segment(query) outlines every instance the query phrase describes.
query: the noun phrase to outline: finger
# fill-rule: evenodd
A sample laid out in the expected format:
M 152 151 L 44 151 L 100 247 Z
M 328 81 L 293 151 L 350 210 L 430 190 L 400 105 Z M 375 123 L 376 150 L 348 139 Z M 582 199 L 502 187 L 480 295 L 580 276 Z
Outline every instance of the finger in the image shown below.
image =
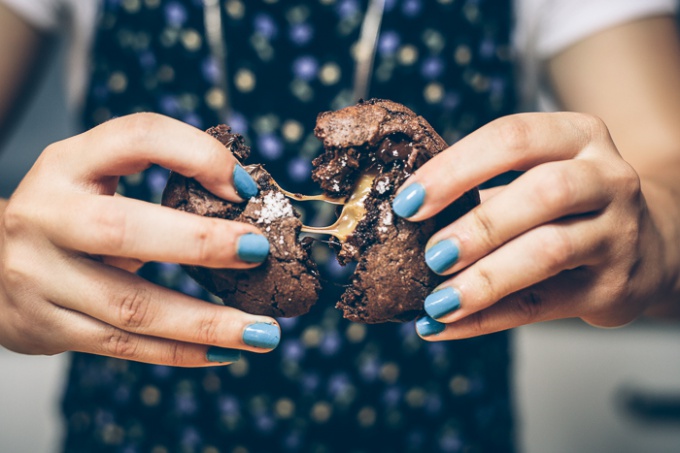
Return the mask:
M 280 339 L 280 328 L 273 318 L 247 314 L 234 308 L 205 302 L 151 283 L 133 274 L 87 259 L 71 259 L 55 281 L 54 277 L 44 276 L 46 287 L 52 288 L 51 299 L 58 306 L 82 313 L 129 333 L 199 344 L 262 352 L 276 348 Z
M 525 173 L 503 191 L 477 207 L 433 236 L 428 243 L 426 254 L 426 261 L 432 270 L 440 274 L 450 274 L 456 272 L 481 258 L 515 237 L 539 225 L 570 215 L 589 213 L 604 208 L 613 197 L 608 189 L 592 182 L 601 180 L 598 168 L 588 161 L 579 161 L 571 160 L 546 163 L 532 169 Z
M 492 305 L 509 295 L 548 279 L 563 271 L 599 263 L 606 241 L 607 233 L 601 223 L 579 218 L 544 225 L 514 239 L 459 273 L 444 283 L 426 298 L 424 307 L 429 316 L 439 321 L 447 323 L 455 322 Z
M 206 189 L 218 196 L 233 201 L 241 201 L 257 194 L 257 185 L 247 173 L 242 169 L 233 155 L 220 141 L 193 127 L 172 118 L 150 113 L 140 113 L 111 120 L 87 132 L 67 141 L 67 149 L 73 153 L 79 164 L 77 168 L 79 172 L 86 180 L 120 176 L 140 172 L 153 164 L 157 164 L 186 176 L 197 179 Z
M 61 349 L 100 355 L 122 359 L 160 365 L 183 367 L 203 367 L 229 364 L 239 360 L 241 356 L 240 350 L 211 347 L 203 345 L 146 336 L 125 331 L 79 313 L 62 309 L 60 325 L 55 331 L 65 333 L 54 339 L 54 343 L 61 343 Z
M 131 273 L 136 273 L 145 263 L 139 260 L 131 258 L 127 258 L 115 256 L 101 256 L 101 262 L 109 266 L 116 267 L 123 270 L 127 271 Z
M 61 247 L 94 255 L 108 255 L 135 259 L 143 262 L 156 261 L 172 262 L 216 268 L 249 268 L 264 261 L 269 253 L 269 242 L 256 227 L 245 223 L 205 217 L 124 197 L 94 196 L 86 194 L 76 194 L 69 198 L 68 205 L 82 207 L 75 210 L 50 210 L 38 219 L 50 240 Z
M 483 203 L 500 193 L 504 191 L 507 186 L 505 185 L 501 185 L 503 186 L 490 187 L 492 188 L 485 189 L 481 189 L 479 190 L 481 203 Z
M 461 140 L 426 163 L 411 176 L 400 189 L 393 203 L 394 213 L 413 221 L 419 221 L 433 216 L 467 191 L 496 176 L 512 170 L 522 171 L 543 163 L 574 158 L 594 139 L 600 139 L 606 133 L 606 129 L 599 120 L 581 114 L 571 113 L 530 113 L 505 117 L 490 123 Z

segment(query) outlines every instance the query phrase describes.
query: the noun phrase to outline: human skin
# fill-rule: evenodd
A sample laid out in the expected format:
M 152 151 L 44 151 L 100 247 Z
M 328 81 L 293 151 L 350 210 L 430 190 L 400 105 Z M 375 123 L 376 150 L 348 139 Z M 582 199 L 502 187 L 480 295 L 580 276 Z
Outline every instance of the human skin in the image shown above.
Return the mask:
M 408 220 L 417 221 L 431 217 L 468 189 L 510 169 L 524 171 L 512 184 L 482 192 L 482 204 L 432 237 L 427 246 L 447 250 L 454 265 L 439 273 L 451 277 L 437 288 L 425 306 L 440 324 L 427 317 L 416 328 L 426 340 L 435 341 L 469 338 L 532 323 L 563 318 L 578 318 L 602 328 L 625 325 L 646 313 L 676 319 L 680 313 L 679 295 L 680 191 L 680 85 L 680 47 L 672 17 L 655 17 L 615 27 L 578 43 L 549 62 L 548 71 L 563 108 L 577 113 L 530 113 L 501 118 L 471 134 L 425 164 L 400 188 L 401 192 L 418 183 L 426 193 L 421 207 Z
M 496 174 L 510 169 L 527 170 L 526 174 L 505 188 L 485 191 L 482 206 L 432 237 L 431 246 L 448 238 L 457 241 L 461 259 L 443 273 L 453 277 L 444 284 L 460 290 L 461 308 L 443 318 L 445 331 L 424 338 L 442 340 L 480 335 L 532 322 L 574 316 L 600 326 L 622 325 L 651 310 L 665 317 L 677 312 L 679 260 L 674 248 L 680 238 L 678 204 L 678 136 L 680 69 L 675 32 L 671 18 L 656 18 L 617 27 L 589 38 L 558 55 L 549 64 L 549 75 L 566 109 L 585 113 L 531 114 L 502 118 L 473 133 L 421 168 L 405 186 L 421 183 L 426 193 L 422 207 L 409 220 L 418 221 L 435 214 L 458 195 Z M 71 349 L 147 362 L 186 366 L 212 365 L 205 357 L 209 346 L 257 350 L 243 344 L 242 333 L 248 324 L 274 321 L 206 303 L 143 281 L 133 274 L 143 262 L 156 260 L 224 267 L 249 267 L 234 255 L 234 237 L 252 231 L 249 226 L 167 212 L 157 206 L 112 195 L 119 175 L 137 172 L 154 162 L 198 179 L 211 191 L 228 199 L 236 199 L 230 177 L 234 162 L 217 142 L 190 127 L 157 115 L 141 114 L 117 120 L 47 148 L 3 209 L 0 235 L 0 344 L 15 351 L 48 355 Z M 22 58 L 10 63 L 0 57 L 0 69 L 16 82 L 33 62 Z M 26 26 L 14 31 L 18 46 L 35 34 Z M 13 109 L 7 95 L 0 107 L 0 119 Z M 1 22 L 9 13 L 0 9 L 0 43 L 5 30 Z M 615 60 L 600 58 L 604 48 Z M 167 221 L 181 226 L 168 231 Z M 646 46 L 631 44 L 644 38 Z M 661 54 L 653 58 L 650 47 Z

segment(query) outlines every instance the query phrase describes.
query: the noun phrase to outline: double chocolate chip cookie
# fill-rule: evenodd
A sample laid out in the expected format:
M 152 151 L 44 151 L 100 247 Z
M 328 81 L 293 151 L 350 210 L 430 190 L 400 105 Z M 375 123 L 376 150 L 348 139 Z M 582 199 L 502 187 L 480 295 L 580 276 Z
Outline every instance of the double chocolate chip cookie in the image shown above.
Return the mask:
M 282 191 L 261 165 L 252 165 L 245 167 L 259 186 L 259 195 L 238 205 L 214 196 L 192 179 L 172 173 L 164 193 L 162 204 L 193 213 L 249 223 L 260 228 L 271 244 L 270 255 L 262 265 L 251 270 L 211 269 L 194 266 L 185 266 L 188 273 L 209 291 L 223 299 L 225 303 L 251 313 L 273 316 L 291 317 L 306 313 L 317 300 L 320 288 L 319 274 L 310 254 L 312 238 L 298 239 L 301 232 L 332 235 L 331 246 L 336 250 L 339 263 L 358 262 L 350 283 L 337 306 L 349 320 L 364 323 L 412 320 L 423 312 L 423 300 L 443 279 L 428 268 L 424 259 L 426 241 L 436 231 L 461 216 L 479 203 L 479 195 L 476 189 L 465 194 L 434 218 L 416 223 L 407 221 L 393 214 L 391 203 L 398 188 L 415 170 L 448 146 L 424 119 L 402 105 L 387 100 L 371 99 L 337 111 L 319 114 L 314 134 L 323 142 L 325 152 L 313 161 L 313 178 L 324 192 L 321 197 L 306 197 Z M 287 197 L 299 199 L 321 199 L 343 205 L 337 221 L 327 228 L 304 227 Z M 238 134 L 233 134 L 227 126 L 218 126 L 207 131 L 219 140 L 241 161 L 247 159 L 249 151 Z

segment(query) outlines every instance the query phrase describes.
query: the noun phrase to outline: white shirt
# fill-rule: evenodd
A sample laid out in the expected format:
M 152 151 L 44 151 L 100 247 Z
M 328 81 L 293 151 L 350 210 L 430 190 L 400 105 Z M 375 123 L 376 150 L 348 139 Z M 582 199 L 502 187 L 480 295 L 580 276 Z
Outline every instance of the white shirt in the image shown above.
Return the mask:
M 630 21 L 655 15 L 674 14 L 678 6 L 678 0 L 514 0 L 514 6 L 516 23 L 513 44 L 520 63 L 520 81 L 519 88 L 524 105 L 534 109 L 544 93 L 540 86 L 542 62 L 573 44 L 601 30 Z M 68 98 L 72 106 L 79 106 L 83 99 L 87 74 L 86 70 L 89 51 L 93 38 L 99 0 L 0 0 L 32 25 L 44 31 L 52 31 L 61 28 L 68 30 L 70 36 L 68 88 Z

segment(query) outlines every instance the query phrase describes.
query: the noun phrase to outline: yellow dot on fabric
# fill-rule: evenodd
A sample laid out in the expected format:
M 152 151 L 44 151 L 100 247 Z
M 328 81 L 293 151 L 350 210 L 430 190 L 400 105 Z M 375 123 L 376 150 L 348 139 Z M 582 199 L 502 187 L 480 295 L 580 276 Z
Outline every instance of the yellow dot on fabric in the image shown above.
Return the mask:
M 366 329 L 365 325 L 353 323 L 347 328 L 346 333 L 347 340 L 353 343 L 358 343 L 364 340 L 366 333 Z
M 175 73 L 174 69 L 170 66 L 166 65 L 161 65 L 158 70 L 157 76 L 159 81 L 164 83 L 171 82 L 175 77 Z
M 387 425 L 393 428 L 397 428 L 402 422 L 403 418 L 401 413 L 397 410 L 392 410 L 390 411 L 389 411 L 386 417 L 386 421 Z
M 133 174 L 124 176 L 123 179 L 125 180 L 126 184 L 130 185 L 135 186 L 143 182 L 143 174 L 141 173 L 135 173 Z
M 239 0 L 229 0 L 226 4 L 226 11 L 232 18 L 237 20 L 243 18 L 245 11 L 245 7 L 243 3 Z
M 310 14 L 309 6 L 304 5 L 299 5 L 291 8 L 286 14 L 286 18 L 289 22 L 294 23 L 299 23 L 303 22 L 307 20 Z
M 322 84 L 327 85 L 332 85 L 336 83 L 340 80 L 341 72 L 340 68 L 337 64 L 333 62 L 329 62 L 322 66 L 319 72 L 319 78 Z
M 416 47 L 409 44 L 410 45 L 405 45 L 401 47 L 398 51 L 397 56 L 398 60 L 401 64 L 406 66 L 414 64 L 418 58 L 418 51 Z
M 321 343 L 322 339 L 322 329 L 318 326 L 310 326 L 303 331 L 302 337 L 302 341 L 304 345 L 310 348 L 316 347 Z
M 235 377 L 243 377 L 247 375 L 249 370 L 249 364 L 246 358 L 242 357 L 239 361 L 232 363 L 228 368 L 231 374 Z
M 141 1 L 139 0 L 123 0 L 122 5 L 123 9 L 127 12 L 133 14 L 138 12 L 141 8 Z
M 311 417 L 315 422 L 319 423 L 323 423 L 327 422 L 330 418 L 332 413 L 332 407 L 329 403 L 324 401 L 315 403 L 311 410 Z
M 219 109 L 225 106 L 226 98 L 224 91 L 219 88 L 212 88 L 206 93 L 205 97 L 205 101 L 208 106 L 212 109 Z
M 182 43 L 187 50 L 192 51 L 196 51 L 201 48 L 202 42 L 202 37 L 197 31 L 192 29 L 189 29 L 182 32 L 180 38 Z
M 112 73 L 108 80 L 108 86 L 111 91 L 115 93 L 121 93 L 126 90 L 128 85 L 128 81 L 127 77 L 124 73 L 116 71 L 117 72 Z
M 202 453 L 220 453 L 220 450 L 217 448 L 213 446 L 207 446 L 203 448 Z
M 418 387 L 414 387 L 406 393 L 405 398 L 408 405 L 414 408 L 422 407 L 425 402 L 426 393 L 423 389 Z
M 161 399 L 161 394 L 160 390 L 156 387 L 152 385 L 148 385 L 143 387 L 140 393 L 140 397 L 144 405 L 152 407 L 158 405 Z
M 449 4 L 453 3 L 454 0 L 439 0 L 437 1 L 441 4 Z
M 232 451 L 232 453 L 249 453 L 249 451 L 246 447 L 240 446 L 236 446 Z
M 439 83 L 432 82 L 427 85 L 424 90 L 424 97 L 427 102 L 431 104 L 437 103 L 441 101 L 444 95 L 444 90 L 443 86 Z
M 168 449 L 163 446 L 154 446 L 152 450 L 151 449 L 151 453 L 168 453 Z
M 374 425 L 377 417 L 375 409 L 369 406 L 361 408 L 357 415 L 357 420 L 360 426 L 365 427 L 363 428 L 368 428 Z
M 302 125 L 298 121 L 292 120 L 286 120 L 282 126 L 282 134 L 285 140 L 289 142 L 296 142 L 300 140 L 304 132 Z
M 330 5 L 335 3 L 337 1 L 335 0 L 320 0 L 320 3 L 324 5 Z
M 256 79 L 254 73 L 248 69 L 242 68 L 237 71 L 235 75 L 235 84 L 237 89 L 242 92 L 250 92 L 255 88 L 256 84 Z
M 105 122 L 112 118 L 112 115 L 109 109 L 102 107 L 98 107 L 100 108 L 95 109 L 93 113 L 92 112 L 92 117 L 94 121 L 96 124 L 100 124 Z
M 457 64 L 462 66 L 470 63 L 472 55 L 469 47 L 465 45 L 459 45 L 454 52 L 454 59 Z
M 288 419 L 293 415 L 295 408 L 293 401 L 287 398 L 281 398 L 276 402 L 275 407 L 275 412 L 277 416 L 282 419 Z
M 400 369 L 396 363 L 391 362 L 383 365 L 380 370 L 380 376 L 383 381 L 389 384 L 395 383 L 398 378 L 400 373 Z
M 154 9 L 160 6 L 161 0 L 145 0 L 145 4 L 147 8 L 152 9 Z
M 449 382 L 449 388 L 451 392 L 455 395 L 463 395 L 468 393 L 470 388 L 470 382 L 466 377 L 461 375 L 457 375 L 452 378 Z

